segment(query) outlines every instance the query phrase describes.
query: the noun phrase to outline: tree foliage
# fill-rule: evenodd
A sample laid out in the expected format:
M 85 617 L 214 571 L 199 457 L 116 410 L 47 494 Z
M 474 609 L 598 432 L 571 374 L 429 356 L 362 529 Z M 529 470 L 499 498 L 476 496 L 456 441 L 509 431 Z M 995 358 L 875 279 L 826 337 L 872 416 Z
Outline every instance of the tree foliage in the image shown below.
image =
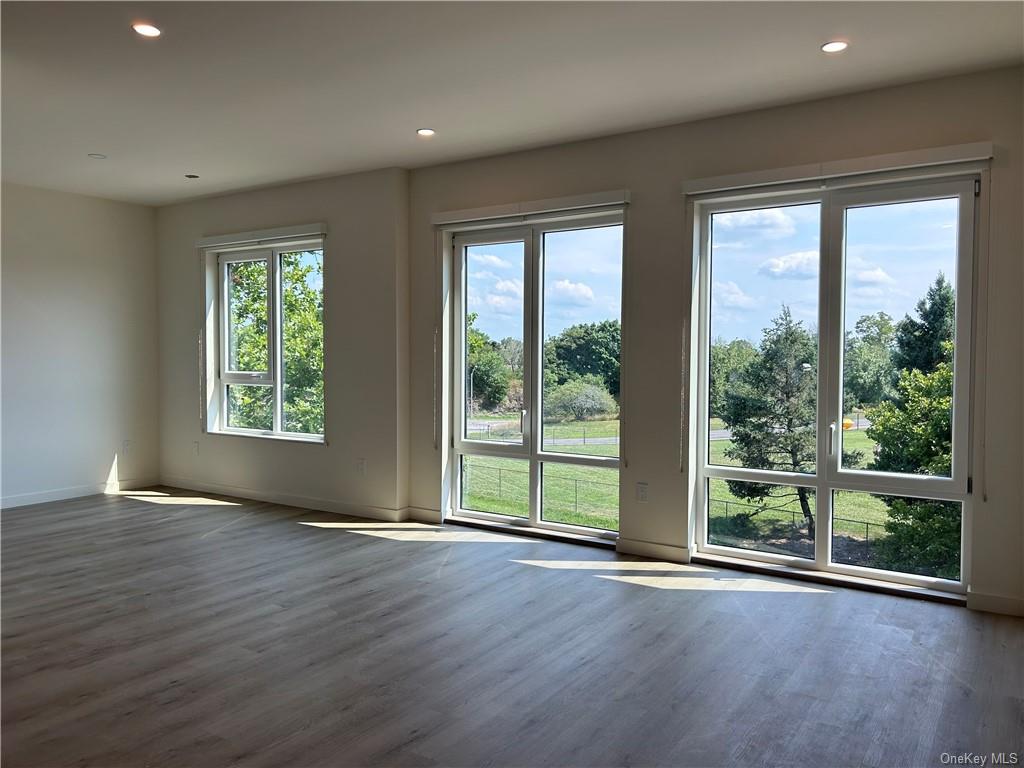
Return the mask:
M 283 342 L 282 352 L 283 430 L 297 433 L 322 434 L 324 426 L 322 250 L 281 253 L 280 268 Z M 229 356 L 234 370 L 256 372 L 268 371 L 268 347 L 267 274 L 265 261 L 233 263 L 229 272 L 230 311 Z M 266 430 L 273 429 L 273 393 L 271 387 L 254 385 L 230 385 L 228 396 L 228 421 L 230 426 Z
M 897 324 L 893 357 L 893 366 L 900 371 L 914 369 L 927 373 L 933 371 L 937 365 L 950 359 L 947 344 L 954 340 L 955 317 L 955 295 L 952 285 L 940 273 L 925 295 L 916 305 L 917 319 L 907 315 Z
M 494 342 L 487 334 L 474 326 L 478 317 L 477 313 L 468 313 L 466 317 L 466 336 L 467 350 L 466 373 L 466 386 L 472 400 L 479 400 L 482 406 L 489 409 L 497 408 L 505 399 L 508 393 L 512 373 L 501 352 L 498 343 Z
M 550 377 L 555 384 L 564 384 L 570 380 L 589 375 L 599 376 L 610 395 L 618 398 L 620 386 L 621 328 L 619 320 L 606 320 L 601 322 L 572 325 L 546 342 L 544 352 L 546 377 Z
M 816 464 L 816 430 L 817 346 L 815 338 L 797 321 L 793 320 L 789 308 L 785 306 L 763 334 L 759 355 L 744 368 L 737 381 L 726 393 L 723 417 L 732 430 L 732 443 L 725 455 L 747 468 L 794 472 L 813 472 Z M 763 507 L 796 496 L 809 531 L 813 536 L 815 520 L 808 489 L 729 480 L 728 485 L 732 495 L 757 502 Z
M 617 408 L 616 402 L 606 389 L 603 380 L 593 374 L 573 379 L 555 387 L 546 394 L 545 411 L 554 416 L 570 417 L 577 420 L 581 420 L 604 414 L 613 414 Z
M 713 418 L 722 418 L 725 412 L 727 391 L 741 380 L 747 367 L 756 360 L 759 354 L 755 346 L 745 339 L 735 339 L 729 342 L 718 340 L 712 343 L 710 350 L 709 415 Z
M 847 334 L 844 355 L 844 391 L 845 409 L 849 410 L 858 405 L 875 405 L 893 397 L 896 372 L 893 360 L 893 350 L 895 335 L 895 326 L 890 316 L 882 311 L 872 315 L 864 315 L 857 321 L 854 332 Z

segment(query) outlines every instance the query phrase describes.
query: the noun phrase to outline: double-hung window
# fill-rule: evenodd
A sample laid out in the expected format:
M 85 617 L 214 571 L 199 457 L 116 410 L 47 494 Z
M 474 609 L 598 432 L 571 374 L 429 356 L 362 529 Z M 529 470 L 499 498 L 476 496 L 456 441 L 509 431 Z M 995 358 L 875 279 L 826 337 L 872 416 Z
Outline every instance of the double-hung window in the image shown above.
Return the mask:
M 819 184 L 817 190 L 737 192 L 699 197 L 695 204 L 700 282 L 697 461 L 697 546 L 700 551 L 956 591 L 964 590 L 963 534 L 970 503 L 968 430 L 976 175 L 885 183 Z
M 224 433 L 324 441 L 324 295 L 323 282 L 324 248 L 322 236 L 257 244 L 245 243 L 206 250 L 207 271 L 216 271 L 215 291 L 207 303 L 208 317 L 217 319 L 207 329 L 208 370 L 215 380 L 207 390 L 213 401 L 207 411 L 207 429 Z

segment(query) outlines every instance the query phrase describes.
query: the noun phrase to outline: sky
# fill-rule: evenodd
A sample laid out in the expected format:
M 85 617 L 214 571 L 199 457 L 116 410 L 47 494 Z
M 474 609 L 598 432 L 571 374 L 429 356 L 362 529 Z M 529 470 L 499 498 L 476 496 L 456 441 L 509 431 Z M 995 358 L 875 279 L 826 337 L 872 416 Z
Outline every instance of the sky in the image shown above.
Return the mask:
M 712 306 L 711 333 L 712 339 L 744 338 L 759 344 L 762 331 L 786 303 L 795 318 L 812 330 L 818 325 L 820 205 L 810 204 L 715 214 L 712 218 L 711 256 Z M 955 285 L 957 199 L 950 199 L 870 206 L 847 210 L 845 285 L 845 327 L 851 330 L 860 316 L 883 311 L 899 321 L 913 309 L 940 271 Z
M 549 339 L 571 325 L 621 318 L 621 286 L 622 226 L 609 226 L 548 233 L 544 234 L 544 336 Z M 524 256 L 522 243 L 503 243 L 467 247 L 467 310 L 477 313 L 476 327 L 497 341 L 508 336 L 523 340 Z

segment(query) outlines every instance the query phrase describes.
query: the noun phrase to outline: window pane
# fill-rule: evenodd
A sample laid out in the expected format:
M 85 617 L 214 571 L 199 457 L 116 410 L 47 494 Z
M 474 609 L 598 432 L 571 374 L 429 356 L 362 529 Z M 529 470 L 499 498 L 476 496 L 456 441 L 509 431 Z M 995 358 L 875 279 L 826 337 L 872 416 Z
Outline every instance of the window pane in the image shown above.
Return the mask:
M 716 479 L 709 479 L 708 484 L 708 515 L 707 538 L 709 544 L 814 559 L 816 498 L 814 490 L 789 486 Z
M 283 375 L 283 431 L 310 434 L 324 434 L 323 327 L 323 250 L 317 249 L 280 254 Z
M 953 368 L 958 198 L 850 208 L 846 211 L 845 293 L 843 391 L 845 417 L 842 430 L 843 468 L 949 477 L 951 471 Z
M 708 400 L 708 463 L 768 470 L 815 473 L 816 443 L 820 204 L 810 204 L 720 213 L 711 215 L 710 264 L 710 334 Z
M 521 241 L 497 244 L 468 246 L 465 250 L 465 295 L 466 315 L 464 319 L 465 347 L 464 373 L 465 379 L 465 439 L 522 444 L 521 413 L 524 403 L 523 391 L 524 245 Z
M 273 390 L 271 386 L 237 385 L 227 385 L 227 427 L 264 430 L 273 430 Z
M 243 372 L 265 372 L 269 370 L 268 359 L 268 344 L 267 261 L 260 261 L 227 263 L 227 285 L 228 320 L 227 337 L 229 370 Z
M 463 455 L 461 461 L 461 505 L 462 509 L 529 518 L 529 461 L 524 459 L 510 459 Z
M 832 562 L 959 581 L 962 521 L 962 506 L 960 502 L 940 501 L 848 491 L 834 491 L 833 498 Z
M 615 469 L 548 463 L 542 464 L 542 521 L 553 522 L 617 531 L 619 506 L 619 471 Z
M 546 233 L 543 237 L 543 431 L 543 450 L 551 452 L 611 456 L 619 456 L 619 384 L 621 332 L 622 225 Z

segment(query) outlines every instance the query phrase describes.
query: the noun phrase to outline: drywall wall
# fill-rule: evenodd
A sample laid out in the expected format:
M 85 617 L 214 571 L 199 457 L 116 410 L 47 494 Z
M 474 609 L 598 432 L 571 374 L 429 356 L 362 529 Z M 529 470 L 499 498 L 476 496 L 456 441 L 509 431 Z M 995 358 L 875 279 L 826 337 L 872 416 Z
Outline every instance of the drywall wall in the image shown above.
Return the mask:
M 967 539 L 970 551 L 972 599 L 977 605 L 1024 611 L 1022 476 L 1022 265 L 1021 242 L 1022 189 L 1021 68 L 1017 67 L 886 89 L 583 142 L 417 170 L 412 173 L 410 191 L 410 392 L 411 400 L 409 505 L 421 511 L 439 509 L 442 448 L 434 443 L 435 416 L 443 403 L 433 401 L 434 377 L 442 362 L 434 353 L 433 334 L 441 318 L 441 279 L 431 215 L 438 212 L 626 188 L 632 195 L 625 236 L 625 285 L 623 357 L 623 450 L 620 537 L 634 551 L 684 554 L 687 546 L 689 476 L 680 468 L 682 351 L 690 310 L 690 250 L 685 242 L 681 185 L 685 180 L 976 141 L 993 141 L 997 150 L 991 173 L 989 273 L 981 289 L 986 333 L 976 371 L 975 402 L 988 404 L 976 426 L 974 467 L 986 500 L 977 492 Z M 636 503 L 632 489 L 639 480 L 649 483 L 649 503 Z
M 158 213 L 161 387 L 160 412 L 161 477 L 169 484 L 336 511 L 353 511 L 392 520 L 404 515 L 406 487 L 408 322 L 406 232 L 407 172 L 392 169 L 215 197 L 161 208 Z M 203 432 L 201 418 L 199 339 L 202 322 L 202 274 L 196 242 L 203 237 L 299 224 L 326 222 L 324 274 L 325 298 L 325 444 L 310 444 Z M 359 472 L 360 459 L 365 460 L 365 472 Z
M 121 484 L 148 483 L 157 480 L 157 403 L 158 399 L 155 210 L 148 207 L 4 183 L 2 191 L 2 494 L 5 507 L 115 490 Z

